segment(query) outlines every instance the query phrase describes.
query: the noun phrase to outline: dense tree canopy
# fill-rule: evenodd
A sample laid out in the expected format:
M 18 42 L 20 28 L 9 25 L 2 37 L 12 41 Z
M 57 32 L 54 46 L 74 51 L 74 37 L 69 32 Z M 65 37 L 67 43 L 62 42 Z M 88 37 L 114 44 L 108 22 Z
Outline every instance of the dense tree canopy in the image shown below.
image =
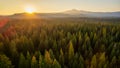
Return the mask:
M 22 19 L 24 20 L 10 20 L 9 22 L 9 26 L 13 28 L 8 30 L 10 31 L 9 32 L 3 31 L 5 32 L 0 33 L 0 68 L 115 68 L 113 67 L 118 68 L 120 67 L 120 25 L 118 20 L 117 22 L 119 23 L 113 23 L 117 21 L 100 20 L 96 20 L 90 19 L 92 20 L 82 19 L 76 19 L 78 20 L 70 19 L 71 20 L 63 19 L 45 19 L 37 20 L 39 19 L 31 20 L 26 20 Z

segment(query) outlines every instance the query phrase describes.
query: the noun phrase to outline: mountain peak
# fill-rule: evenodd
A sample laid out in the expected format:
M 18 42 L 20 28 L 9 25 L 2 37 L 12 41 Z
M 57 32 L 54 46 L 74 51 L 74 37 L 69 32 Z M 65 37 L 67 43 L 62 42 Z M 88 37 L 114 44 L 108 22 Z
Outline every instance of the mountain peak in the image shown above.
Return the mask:
M 70 9 L 72 10 L 68 10 L 71 11 L 81 11 L 76 9 Z
M 68 10 L 63 13 L 72 14 L 76 14 L 80 12 L 80 10 L 74 9 L 70 10 Z
M 88 11 L 81 10 L 73 9 L 72 10 L 68 10 L 62 13 L 71 14 L 82 14 L 90 12 Z

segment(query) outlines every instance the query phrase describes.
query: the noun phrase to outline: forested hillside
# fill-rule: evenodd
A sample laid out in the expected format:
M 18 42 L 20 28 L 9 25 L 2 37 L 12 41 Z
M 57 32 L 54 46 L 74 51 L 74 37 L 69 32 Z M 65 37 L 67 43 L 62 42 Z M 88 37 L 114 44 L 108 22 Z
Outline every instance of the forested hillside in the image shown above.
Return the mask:
M 70 21 L 66 19 L 67 20 L 61 19 L 54 19 L 46 20 L 48 19 L 42 20 L 44 19 L 38 20 L 40 19 L 30 20 L 26 20 L 22 19 L 24 20 L 12 20 L 8 21 L 9 25 L 5 30 L 0 33 L 0 68 L 119 68 L 120 66 L 120 21 L 97 20 L 80 20 L 82 19 L 74 20 L 70 19 Z

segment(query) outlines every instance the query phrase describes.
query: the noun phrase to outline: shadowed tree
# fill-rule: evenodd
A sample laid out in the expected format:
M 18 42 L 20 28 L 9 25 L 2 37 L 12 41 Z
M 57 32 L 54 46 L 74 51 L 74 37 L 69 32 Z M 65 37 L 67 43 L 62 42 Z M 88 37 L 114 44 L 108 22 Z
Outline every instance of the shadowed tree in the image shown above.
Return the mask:
M 64 54 L 62 49 L 61 47 L 60 52 L 59 61 L 62 66 L 64 66 Z
M 79 66 L 78 64 L 79 68 L 84 68 L 85 66 L 84 65 L 85 61 L 84 63 L 84 57 L 83 59 L 82 55 L 80 55 L 79 60 Z
M 19 60 L 18 68 L 27 68 L 26 65 L 26 60 L 23 54 L 21 52 Z
M 61 68 L 61 66 L 57 60 L 55 58 L 53 62 L 52 68 Z
M 27 52 L 26 61 L 26 66 L 29 68 L 31 68 L 31 56 L 29 52 Z
M 13 66 L 9 58 L 5 55 L 0 55 L 0 68 L 13 68 Z

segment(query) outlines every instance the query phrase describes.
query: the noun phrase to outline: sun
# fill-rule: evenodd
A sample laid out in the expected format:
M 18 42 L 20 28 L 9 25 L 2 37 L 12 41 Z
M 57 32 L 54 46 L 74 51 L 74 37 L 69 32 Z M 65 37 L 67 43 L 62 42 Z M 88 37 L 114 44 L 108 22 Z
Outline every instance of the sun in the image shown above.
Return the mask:
M 32 7 L 32 6 L 29 6 L 25 7 L 25 12 L 31 14 L 35 12 L 35 8 Z

